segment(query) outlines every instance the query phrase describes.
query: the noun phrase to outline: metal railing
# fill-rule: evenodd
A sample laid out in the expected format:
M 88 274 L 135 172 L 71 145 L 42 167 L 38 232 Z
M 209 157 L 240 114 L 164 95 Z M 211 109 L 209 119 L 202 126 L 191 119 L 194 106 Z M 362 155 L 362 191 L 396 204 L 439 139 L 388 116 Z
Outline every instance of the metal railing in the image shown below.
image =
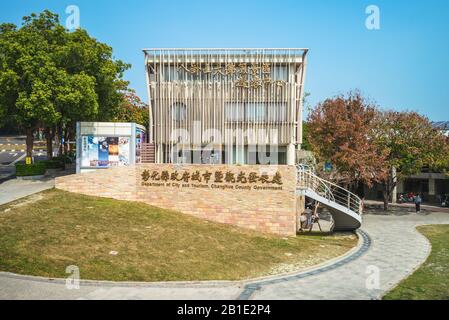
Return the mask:
M 309 189 L 328 200 L 336 203 L 358 214 L 362 214 L 362 200 L 356 195 L 348 190 L 341 187 L 333 183 L 319 177 L 308 167 L 301 165 L 297 165 L 297 187 L 301 189 Z

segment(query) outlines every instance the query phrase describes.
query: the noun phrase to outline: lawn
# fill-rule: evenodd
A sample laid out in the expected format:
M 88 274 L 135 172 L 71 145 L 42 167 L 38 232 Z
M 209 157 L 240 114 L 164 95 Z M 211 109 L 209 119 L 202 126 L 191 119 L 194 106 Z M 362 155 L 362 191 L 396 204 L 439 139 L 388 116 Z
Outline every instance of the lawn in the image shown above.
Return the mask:
M 356 245 L 357 237 L 351 233 L 323 234 L 313 233 L 286 238 L 249 231 L 226 225 L 201 220 L 178 212 L 157 208 L 141 203 L 86 196 L 53 189 L 7 204 L 0 206 L 0 270 L 23 274 L 65 278 L 67 265 L 79 266 L 81 279 L 97 279 L 123 281 L 149 281 L 242 279 L 312 266 L 343 254 Z
M 449 225 L 427 225 L 418 227 L 419 231 L 428 238 L 432 246 L 432 250 L 430 255 L 424 264 L 409 277 L 401 282 L 398 286 L 388 293 L 384 298 L 389 300 L 396 299 L 421 300 L 449 300 Z

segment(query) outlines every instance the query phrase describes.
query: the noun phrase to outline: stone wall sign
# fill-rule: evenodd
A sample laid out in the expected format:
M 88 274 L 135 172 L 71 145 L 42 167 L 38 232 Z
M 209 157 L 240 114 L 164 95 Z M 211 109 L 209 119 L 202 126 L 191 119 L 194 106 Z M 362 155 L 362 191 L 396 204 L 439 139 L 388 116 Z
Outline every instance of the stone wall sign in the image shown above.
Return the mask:
M 214 170 L 208 169 L 203 170 L 199 169 L 181 169 L 171 170 L 157 170 L 146 169 L 141 172 L 140 177 L 140 186 L 157 187 L 186 188 L 203 188 L 229 190 L 282 190 L 283 186 L 282 176 L 280 172 L 276 171 L 272 174 L 264 172 L 252 171 L 248 172 L 240 170 L 224 170 L 218 169 Z

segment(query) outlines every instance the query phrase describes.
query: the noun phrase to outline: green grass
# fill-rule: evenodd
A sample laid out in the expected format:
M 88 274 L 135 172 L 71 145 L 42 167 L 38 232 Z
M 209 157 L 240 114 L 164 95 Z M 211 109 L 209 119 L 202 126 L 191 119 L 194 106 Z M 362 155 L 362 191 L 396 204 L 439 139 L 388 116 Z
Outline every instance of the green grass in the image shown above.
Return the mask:
M 68 265 L 79 266 L 81 279 L 98 279 L 124 281 L 198 280 L 241 279 L 307 267 L 320 263 L 345 253 L 357 243 L 357 237 L 351 233 L 328 235 L 314 233 L 287 238 L 247 231 L 227 225 L 209 222 L 177 212 L 153 207 L 142 203 L 121 201 L 75 194 L 53 189 L 4 205 L 0 206 L 0 270 L 24 274 L 52 277 L 66 277 L 65 270 Z M 110 251 L 118 251 L 117 255 L 111 255 Z
M 445 300 L 449 299 L 449 225 L 429 225 L 417 227 L 419 231 L 428 238 L 432 246 L 432 250 L 430 255 L 424 264 L 410 276 L 402 282 L 390 292 L 384 296 L 384 299 L 392 300 L 395 299 L 420 300 Z

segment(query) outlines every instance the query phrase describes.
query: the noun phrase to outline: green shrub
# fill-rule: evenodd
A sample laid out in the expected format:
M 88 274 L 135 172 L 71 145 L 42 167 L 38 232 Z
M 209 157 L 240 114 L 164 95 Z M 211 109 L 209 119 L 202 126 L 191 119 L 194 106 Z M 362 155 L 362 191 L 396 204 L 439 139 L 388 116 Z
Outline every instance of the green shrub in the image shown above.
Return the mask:
M 61 155 L 63 156 L 59 156 L 52 159 L 53 160 L 58 160 L 62 162 L 63 163 L 67 164 L 71 164 L 73 161 L 71 156 L 69 155 Z
M 71 163 L 71 159 L 67 157 L 59 157 L 49 160 L 42 160 L 37 162 L 30 165 L 27 165 L 23 163 L 16 163 L 16 176 L 24 176 L 43 175 L 47 169 L 64 169 L 66 163 Z
M 64 163 L 62 160 L 55 158 L 54 159 L 48 160 L 43 160 L 36 162 L 45 166 L 46 169 L 60 169 L 64 167 Z
M 45 164 L 39 162 L 32 164 L 28 165 L 23 163 L 18 163 L 14 166 L 16 166 L 16 176 L 27 176 L 44 175 L 46 170 Z

